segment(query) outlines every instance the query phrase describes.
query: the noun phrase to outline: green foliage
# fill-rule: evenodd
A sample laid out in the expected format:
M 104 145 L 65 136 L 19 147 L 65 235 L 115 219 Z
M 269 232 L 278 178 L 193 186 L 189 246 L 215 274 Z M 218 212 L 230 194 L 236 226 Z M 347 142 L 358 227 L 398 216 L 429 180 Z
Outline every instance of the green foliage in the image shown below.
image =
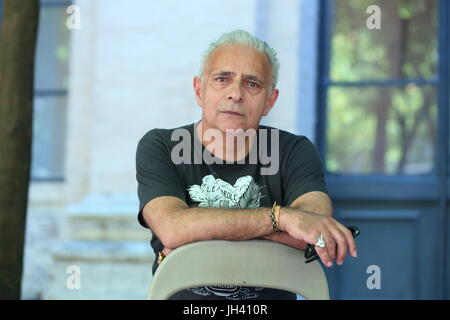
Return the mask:
M 434 139 L 436 128 L 436 91 L 433 86 L 419 87 L 411 84 L 405 87 L 400 86 L 387 88 L 373 87 L 330 87 L 328 95 L 327 154 L 326 166 L 329 171 L 340 173 L 356 173 L 413 174 L 431 171 L 434 154 Z M 380 80 L 407 78 L 429 78 L 435 76 L 437 69 L 437 4 L 435 0 L 342 0 L 335 2 L 334 25 L 331 42 L 332 48 L 330 66 L 330 77 L 332 81 L 343 81 Z M 381 10 L 381 29 L 369 30 L 366 25 L 366 19 L 370 16 L 366 12 L 367 6 L 377 4 Z

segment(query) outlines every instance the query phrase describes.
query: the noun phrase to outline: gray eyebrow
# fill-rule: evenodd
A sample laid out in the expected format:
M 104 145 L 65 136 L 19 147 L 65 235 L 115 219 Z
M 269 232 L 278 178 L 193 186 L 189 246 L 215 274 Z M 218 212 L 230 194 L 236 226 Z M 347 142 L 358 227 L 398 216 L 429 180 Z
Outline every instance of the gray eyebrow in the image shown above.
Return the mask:
M 219 71 L 221 72 L 214 73 L 213 76 L 221 75 L 222 76 L 233 76 L 237 75 L 233 72 L 225 71 Z
M 236 73 L 228 71 L 219 71 L 221 72 L 214 73 L 213 76 L 219 76 L 217 75 L 224 76 L 235 76 L 236 74 Z M 247 74 L 242 76 L 246 79 L 254 80 L 257 81 L 262 82 L 257 76 L 249 74 L 247 75 Z
M 244 78 L 257 81 L 261 82 L 261 80 L 259 80 L 257 76 L 253 75 L 244 75 Z

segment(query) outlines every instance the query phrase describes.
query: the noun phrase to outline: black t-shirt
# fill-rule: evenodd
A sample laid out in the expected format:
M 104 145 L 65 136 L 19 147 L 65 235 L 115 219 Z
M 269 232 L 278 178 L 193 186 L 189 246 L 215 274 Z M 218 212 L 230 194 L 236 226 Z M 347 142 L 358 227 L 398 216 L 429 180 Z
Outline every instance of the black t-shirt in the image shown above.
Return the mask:
M 275 200 L 279 205 L 288 207 L 298 197 L 308 192 L 319 191 L 327 193 L 321 160 L 315 146 L 304 136 L 299 136 L 267 126 L 259 126 L 258 132 L 276 130 L 279 138 L 279 170 L 274 174 L 262 174 L 261 169 L 274 166 L 274 160 L 267 164 L 267 159 L 273 158 L 271 134 L 267 135 L 267 142 L 263 139 L 257 139 L 258 143 L 254 145 L 258 155 L 269 155 L 262 161 L 251 161 L 249 153 L 243 162 L 219 164 L 217 159 L 201 144 L 195 130 L 196 123 L 172 129 L 152 129 L 139 142 L 136 155 L 136 176 L 138 183 L 139 210 L 138 219 L 141 225 L 148 228 L 142 216 L 142 209 L 149 201 L 160 196 L 172 196 L 180 198 L 190 206 L 238 208 L 272 207 Z M 265 288 L 218 286 L 209 286 L 184 290 L 174 295 L 171 299 L 295 299 L 295 294 L 279 290 Z M 190 139 L 191 150 L 178 152 L 185 160 L 191 159 L 179 164 L 174 164 L 172 150 L 181 140 L 172 141 L 171 136 L 175 129 L 184 132 L 183 139 Z M 156 235 L 152 233 L 151 245 L 156 255 L 163 250 L 163 245 Z M 217 160 L 207 165 L 201 156 L 205 153 Z M 155 258 L 153 274 L 158 266 Z M 200 155 L 197 159 L 194 155 Z

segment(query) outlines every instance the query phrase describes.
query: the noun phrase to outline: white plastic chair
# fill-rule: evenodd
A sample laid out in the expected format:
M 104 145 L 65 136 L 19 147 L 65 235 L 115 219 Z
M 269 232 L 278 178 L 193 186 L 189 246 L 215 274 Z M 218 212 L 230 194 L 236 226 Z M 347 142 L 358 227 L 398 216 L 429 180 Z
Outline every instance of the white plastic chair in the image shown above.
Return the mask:
M 171 252 L 162 262 L 155 273 L 151 283 L 147 298 L 153 300 L 162 300 L 167 299 L 177 292 L 189 288 L 211 285 L 228 285 L 273 288 L 296 293 L 306 299 L 323 300 L 329 300 L 329 292 L 327 280 L 322 267 L 317 260 L 305 265 L 304 251 L 295 249 L 286 245 L 267 240 L 258 240 L 240 241 L 212 240 L 191 243 L 180 247 Z

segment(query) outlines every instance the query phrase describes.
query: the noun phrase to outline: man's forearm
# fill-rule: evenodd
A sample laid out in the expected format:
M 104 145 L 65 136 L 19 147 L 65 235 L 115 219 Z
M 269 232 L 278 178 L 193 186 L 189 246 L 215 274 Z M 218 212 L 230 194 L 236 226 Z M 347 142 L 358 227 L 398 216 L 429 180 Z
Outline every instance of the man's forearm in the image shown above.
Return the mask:
M 243 209 L 187 208 L 187 204 L 181 204 L 181 201 L 175 199 L 172 206 L 166 205 L 159 208 L 157 202 L 147 210 L 149 225 L 159 236 L 165 247 L 164 252 L 168 254 L 175 248 L 191 242 L 213 239 L 238 240 L 245 240 L 257 238 L 262 238 L 286 244 L 299 249 L 304 249 L 307 243 L 315 243 L 320 234 L 327 245 L 316 249 L 318 255 L 325 265 L 331 267 L 334 259 L 340 265 L 345 258 L 347 250 L 356 258 L 357 254 L 356 245 L 351 233 L 346 227 L 331 217 L 332 211 L 331 201 L 323 196 L 324 204 L 317 213 L 311 210 L 316 210 L 316 203 L 311 203 L 312 197 L 301 196 L 289 208 L 284 207 L 280 210 L 279 223 L 280 233 L 274 233 L 270 219 L 271 208 Z M 167 203 L 169 199 L 159 199 Z M 312 196 L 321 197 L 320 193 Z
M 262 238 L 286 244 L 298 248 L 304 248 L 306 243 L 300 243 L 300 237 L 293 237 L 287 233 L 274 233 L 270 219 L 271 208 L 239 209 L 195 207 L 190 208 L 177 199 L 169 197 L 162 197 L 149 203 L 149 207 L 144 209 L 143 213 L 148 224 L 161 240 L 166 248 L 174 249 L 185 244 L 197 241 L 218 239 L 233 240 L 245 240 L 257 238 Z M 312 192 L 298 198 L 292 203 L 290 208 L 283 207 L 280 211 L 280 219 L 291 211 L 305 212 L 314 211 L 327 215 L 331 215 L 332 208 L 328 196 L 321 193 Z M 170 205 L 166 204 L 171 201 Z
M 165 246 L 172 249 L 176 248 L 185 244 L 197 241 L 218 239 L 229 240 L 245 240 L 264 237 L 273 233 L 273 231 L 270 219 L 271 208 L 239 209 L 213 208 L 192 207 L 171 213 L 170 226 L 170 233 L 164 237 Z
M 291 236 L 286 232 L 281 232 L 277 233 L 275 232 L 266 236 L 262 237 L 262 239 L 269 240 L 283 244 L 287 245 L 294 248 L 304 250 L 306 246 L 306 242 L 305 241 L 296 239 Z
M 295 209 L 330 216 L 332 215 L 332 206 L 331 201 L 327 195 L 323 193 L 319 192 L 312 192 L 310 193 L 298 198 L 297 200 L 293 202 L 289 208 L 285 207 L 280 210 L 280 215 L 290 210 Z M 305 241 L 296 239 L 287 233 L 283 232 L 281 233 L 274 233 L 262 238 L 269 240 L 281 243 L 295 248 L 304 250 L 307 244 Z

